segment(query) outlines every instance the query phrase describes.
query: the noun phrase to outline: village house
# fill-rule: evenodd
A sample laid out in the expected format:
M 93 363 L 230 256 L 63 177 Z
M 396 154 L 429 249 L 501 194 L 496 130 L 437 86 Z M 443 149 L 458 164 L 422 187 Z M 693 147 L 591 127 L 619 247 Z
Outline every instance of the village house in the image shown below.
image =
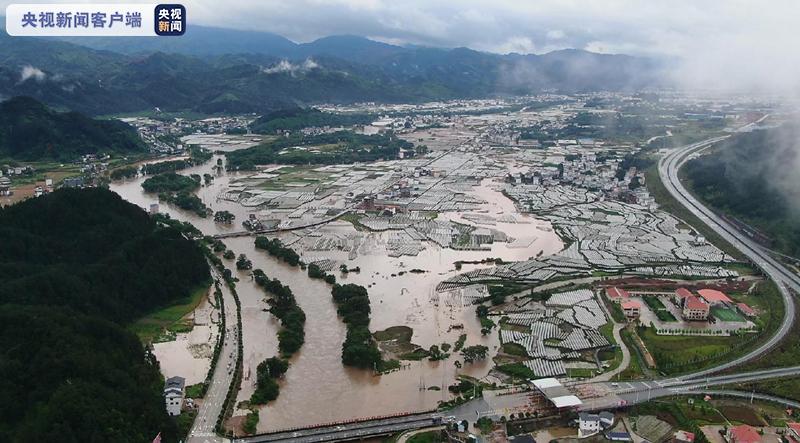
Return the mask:
M 751 426 L 745 424 L 743 425 L 730 427 L 727 432 L 726 437 L 729 443 L 761 443 L 762 439 L 761 436 L 756 429 Z
M 634 300 L 626 300 L 621 303 L 621 306 L 626 317 L 630 320 L 637 319 L 640 315 L 641 309 L 641 305 L 638 301 Z
M 167 411 L 169 415 L 174 416 L 180 415 L 184 396 L 185 379 L 183 377 L 175 376 L 167 379 L 165 383 L 164 394 Z
M 709 305 L 698 297 L 694 296 L 690 296 L 684 300 L 683 311 L 683 316 L 685 320 L 694 321 L 703 321 L 707 320 L 709 313 Z

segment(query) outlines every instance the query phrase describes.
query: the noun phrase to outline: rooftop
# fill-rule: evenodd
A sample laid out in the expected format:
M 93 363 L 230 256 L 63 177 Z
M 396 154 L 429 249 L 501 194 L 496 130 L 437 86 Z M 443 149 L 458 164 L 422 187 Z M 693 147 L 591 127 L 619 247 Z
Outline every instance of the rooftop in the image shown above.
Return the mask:
M 624 298 L 628 298 L 629 294 L 626 290 L 615 287 L 611 287 L 606 289 L 606 295 L 611 299 Z
M 693 295 L 692 292 L 685 288 L 681 287 L 682 288 L 679 288 L 675 291 L 676 295 L 682 299 Z
M 761 437 L 756 429 L 748 425 L 744 424 L 745 425 L 736 426 L 730 429 L 730 434 L 733 440 L 738 443 L 748 443 L 761 442 Z
M 715 303 L 724 302 L 729 303 L 733 301 L 726 295 L 720 291 L 712 289 L 701 289 L 697 292 L 703 299 L 710 303 Z
M 699 298 L 695 296 L 691 296 L 686 298 L 685 304 L 685 308 L 694 310 L 699 309 L 704 309 L 702 310 L 708 309 L 708 305 L 704 301 Z
M 640 309 L 641 305 L 638 301 L 634 300 L 627 300 L 622 302 L 622 307 L 624 310 L 627 309 Z

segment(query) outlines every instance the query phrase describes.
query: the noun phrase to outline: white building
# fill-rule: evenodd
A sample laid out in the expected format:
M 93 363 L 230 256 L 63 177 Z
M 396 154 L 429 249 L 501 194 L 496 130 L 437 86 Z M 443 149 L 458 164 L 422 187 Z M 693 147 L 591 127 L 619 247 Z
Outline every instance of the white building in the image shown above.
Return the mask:
M 171 377 L 166 380 L 164 391 L 165 402 L 167 411 L 170 416 L 175 416 L 180 415 L 184 396 L 185 378 L 176 376 L 175 377 Z
M 579 413 L 579 437 L 581 438 L 589 436 L 600 432 L 601 428 L 600 419 L 599 415 L 595 414 L 583 413 Z

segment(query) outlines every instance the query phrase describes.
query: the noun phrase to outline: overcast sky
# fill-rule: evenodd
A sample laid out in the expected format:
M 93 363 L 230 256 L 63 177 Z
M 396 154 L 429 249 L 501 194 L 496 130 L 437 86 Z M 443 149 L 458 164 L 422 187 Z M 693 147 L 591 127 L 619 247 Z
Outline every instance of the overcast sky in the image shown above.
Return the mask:
M 602 1 L 552 0 L 181 0 L 187 7 L 188 23 L 274 32 L 297 42 L 305 42 L 329 35 L 355 34 L 390 43 L 450 47 L 464 46 L 478 50 L 502 53 L 541 53 L 564 48 L 576 48 L 605 53 L 674 57 L 683 60 L 678 75 L 698 85 L 757 83 L 768 76 L 770 83 L 793 88 L 800 84 L 800 39 L 795 28 L 800 16 L 800 0 L 751 1 L 735 0 L 606 0 Z

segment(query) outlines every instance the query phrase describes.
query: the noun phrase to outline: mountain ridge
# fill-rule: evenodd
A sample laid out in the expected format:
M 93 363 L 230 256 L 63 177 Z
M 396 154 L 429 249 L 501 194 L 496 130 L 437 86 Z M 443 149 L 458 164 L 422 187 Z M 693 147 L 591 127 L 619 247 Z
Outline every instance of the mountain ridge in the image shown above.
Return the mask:
M 544 91 L 569 93 L 608 90 L 634 90 L 658 84 L 660 67 L 657 61 L 626 55 L 598 54 L 577 49 L 556 51 L 545 54 L 495 54 L 464 48 L 403 47 L 350 35 L 324 37 L 308 43 L 296 43 L 275 34 L 194 26 L 181 38 L 56 39 L 18 38 L 0 34 L 0 96 L 29 95 L 49 104 L 94 115 L 136 112 L 156 108 L 173 111 L 193 111 L 207 114 L 262 112 L 324 103 L 383 102 L 414 102 L 530 94 Z

